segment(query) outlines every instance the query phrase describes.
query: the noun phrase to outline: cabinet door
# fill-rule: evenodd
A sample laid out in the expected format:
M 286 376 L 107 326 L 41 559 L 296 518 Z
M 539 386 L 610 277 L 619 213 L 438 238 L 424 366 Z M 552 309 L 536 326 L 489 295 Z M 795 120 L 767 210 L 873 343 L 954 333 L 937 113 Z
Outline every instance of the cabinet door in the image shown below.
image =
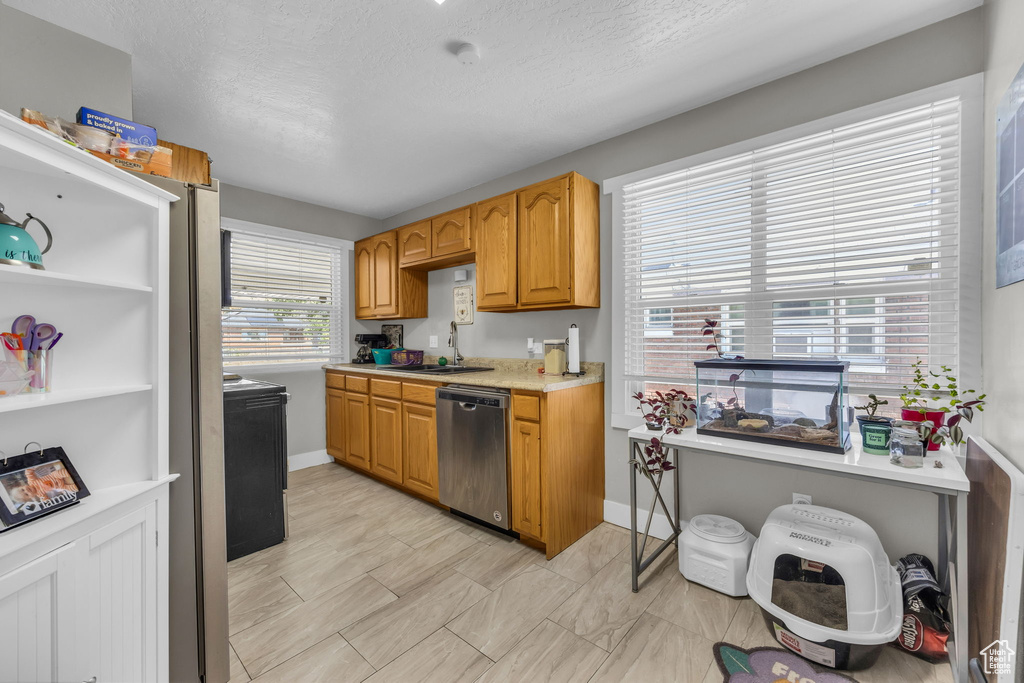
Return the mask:
M 515 531 L 542 540 L 542 511 L 541 424 L 514 419 L 512 426 L 511 443 L 511 488 L 512 526 Z
M 461 253 L 471 249 L 471 223 L 472 207 L 464 207 L 431 219 L 431 247 L 432 257 L 437 257 Z
M 478 203 L 476 210 L 476 255 L 477 309 L 515 308 L 517 301 L 517 205 L 515 192 Z
M 369 397 L 365 395 L 352 393 L 346 393 L 343 397 L 345 446 L 344 458 L 347 463 L 365 470 L 370 470 L 371 441 L 370 436 L 370 412 Z
M 337 459 L 345 460 L 345 394 L 341 390 L 328 388 L 326 392 L 326 420 L 327 450 L 328 454 Z
M 93 533 L 88 537 L 87 590 L 84 597 L 85 646 L 83 650 L 87 681 L 94 677 L 98 681 L 157 681 L 157 629 L 160 618 L 157 611 L 157 502 L 153 503 Z
M 545 305 L 570 302 L 572 277 L 572 239 L 569 206 L 569 178 L 564 177 L 525 188 L 518 193 L 519 265 L 519 304 L 524 305 Z
M 375 315 L 374 304 L 373 248 L 373 239 L 363 240 L 355 243 L 354 250 L 355 284 L 355 305 L 357 318 L 371 318 Z
M 79 651 L 75 628 L 79 615 L 75 592 L 74 544 L 70 544 L 44 556 L 0 578 L 0 623 L 4 624 L 0 641 L 0 682 L 5 683 L 45 683 L 86 678 L 83 668 L 77 664 Z
M 395 231 L 374 237 L 372 258 L 373 268 L 373 311 L 376 316 L 395 316 L 399 314 L 398 264 L 397 253 L 397 239 Z
M 404 452 L 404 484 L 408 488 L 435 501 L 438 499 L 438 473 L 436 427 L 436 409 L 432 406 L 405 403 L 402 408 Z
M 426 220 L 399 229 L 397 233 L 399 262 L 403 266 L 431 258 L 431 222 Z
M 403 483 L 402 418 L 400 401 L 376 397 L 371 397 L 371 420 L 372 448 L 371 471 L 380 477 L 398 484 Z

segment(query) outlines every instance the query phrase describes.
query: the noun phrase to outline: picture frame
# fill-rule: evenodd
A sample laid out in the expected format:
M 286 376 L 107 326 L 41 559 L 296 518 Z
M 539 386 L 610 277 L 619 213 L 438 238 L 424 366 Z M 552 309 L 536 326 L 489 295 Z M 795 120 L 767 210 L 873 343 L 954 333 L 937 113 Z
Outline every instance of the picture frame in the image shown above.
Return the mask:
M 91 494 L 64 450 L 59 446 L 20 455 L 0 458 L 0 533 L 73 505 Z

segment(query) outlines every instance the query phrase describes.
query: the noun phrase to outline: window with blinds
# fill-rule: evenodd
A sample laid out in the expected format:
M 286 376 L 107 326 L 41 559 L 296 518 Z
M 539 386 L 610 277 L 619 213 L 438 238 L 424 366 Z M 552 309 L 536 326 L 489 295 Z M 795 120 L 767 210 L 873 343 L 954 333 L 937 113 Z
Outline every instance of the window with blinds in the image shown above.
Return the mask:
M 851 361 L 851 390 L 895 396 L 912 375 L 911 365 L 919 356 L 929 367 L 958 366 L 958 318 L 961 139 L 961 99 L 954 97 L 625 185 L 621 189 L 625 338 L 624 390 L 628 393 L 664 385 L 694 388 L 694 360 L 710 357 L 701 330 L 705 317 L 720 320 L 723 353 L 756 358 L 838 358 Z
M 223 355 L 225 366 L 340 360 L 344 352 L 346 294 L 343 273 L 345 250 L 343 243 L 330 240 L 304 239 L 232 228 L 230 242 L 230 284 L 231 305 L 222 309 Z

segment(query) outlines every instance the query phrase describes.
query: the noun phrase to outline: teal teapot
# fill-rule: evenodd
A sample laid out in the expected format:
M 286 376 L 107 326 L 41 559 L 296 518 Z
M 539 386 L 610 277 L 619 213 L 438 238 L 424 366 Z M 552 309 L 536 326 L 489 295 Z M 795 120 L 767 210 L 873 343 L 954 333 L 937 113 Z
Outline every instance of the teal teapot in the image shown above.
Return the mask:
M 0 203 L 0 265 L 27 266 L 34 269 L 45 270 L 42 261 L 42 255 L 48 252 L 52 245 L 52 234 L 46 225 L 39 219 L 29 214 L 23 222 L 19 223 L 4 213 L 4 206 Z M 47 236 L 47 243 L 45 248 L 40 252 L 38 245 L 34 239 L 27 233 L 27 226 L 33 219 L 41 225 Z

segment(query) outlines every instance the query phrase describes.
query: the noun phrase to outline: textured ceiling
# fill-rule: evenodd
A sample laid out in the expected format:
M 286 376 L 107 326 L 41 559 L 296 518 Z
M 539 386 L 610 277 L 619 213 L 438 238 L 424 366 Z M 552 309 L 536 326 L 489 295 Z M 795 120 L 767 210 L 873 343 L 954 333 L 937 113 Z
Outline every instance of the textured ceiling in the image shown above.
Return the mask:
M 230 183 L 371 216 L 385 217 L 933 22 L 981 4 L 979 0 L 448 0 L 440 7 L 432 0 L 134 0 L 3 0 L 11 6 L 123 50 L 133 55 L 135 119 L 156 126 L 163 138 L 209 151 L 216 176 Z M 462 40 L 479 44 L 483 61 L 474 67 L 461 66 L 451 52 Z

